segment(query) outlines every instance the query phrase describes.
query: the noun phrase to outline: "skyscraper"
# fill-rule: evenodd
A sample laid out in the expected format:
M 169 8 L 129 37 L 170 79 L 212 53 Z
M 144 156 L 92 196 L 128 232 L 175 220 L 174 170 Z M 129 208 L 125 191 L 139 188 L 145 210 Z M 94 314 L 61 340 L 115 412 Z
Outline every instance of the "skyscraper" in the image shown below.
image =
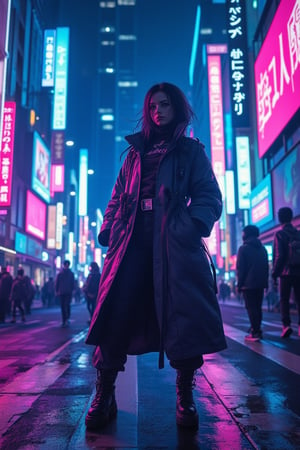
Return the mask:
M 136 21 L 135 0 L 119 0 L 115 1 L 100 1 L 99 5 L 97 71 L 97 111 L 96 154 L 95 159 L 97 175 L 93 181 L 98 207 L 105 209 L 108 200 L 120 166 L 120 155 L 126 147 L 124 136 L 132 132 L 133 128 L 132 120 L 136 118 L 135 90 L 137 86 L 136 75 Z M 92 205 L 95 202 L 91 198 Z

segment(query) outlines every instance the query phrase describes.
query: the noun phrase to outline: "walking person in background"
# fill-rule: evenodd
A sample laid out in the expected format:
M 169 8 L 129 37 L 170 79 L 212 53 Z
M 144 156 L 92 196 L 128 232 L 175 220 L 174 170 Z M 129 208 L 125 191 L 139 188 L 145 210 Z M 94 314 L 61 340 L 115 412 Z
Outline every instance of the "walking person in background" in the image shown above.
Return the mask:
M 59 296 L 60 300 L 61 311 L 62 317 L 62 327 L 67 327 L 70 323 L 71 308 L 71 304 L 74 287 L 74 274 L 70 268 L 70 260 L 65 260 L 63 264 L 63 268 L 62 269 L 57 276 L 55 282 L 55 293 Z
M 26 283 L 27 287 L 27 295 L 25 299 L 24 297 L 24 301 L 25 313 L 27 314 L 31 314 L 31 309 L 32 305 L 36 292 L 37 291 L 35 286 L 29 276 L 25 275 L 24 274 L 24 279 Z
M 164 367 L 164 353 L 176 371 L 176 421 L 178 426 L 198 427 L 198 415 L 192 392 L 196 370 L 203 364 L 203 354 L 218 352 L 226 348 L 222 322 L 216 291 L 216 281 L 212 273 L 208 255 L 202 238 L 209 235 L 222 210 L 222 196 L 210 163 L 203 146 L 198 140 L 186 137 L 185 132 L 193 117 L 193 112 L 183 92 L 171 83 L 161 83 L 150 88 L 145 97 L 140 132 L 126 137 L 129 144 L 128 153 L 122 166 L 105 213 L 103 223 L 98 238 L 100 244 L 109 247 L 101 275 L 96 308 L 91 323 L 86 342 L 96 346 L 92 362 L 97 371 L 96 394 L 86 417 L 86 428 L 101 428 L 116 416 L 115 383 L 119 371 L 124 371 L 128 353 L 135 355 L 158 351 L 159 369 Z
M 14 279 L 11 290 L 10 300 L 12 307 L 12 318 L 11 323 L 16 323 L 17 308 L 21 315 L 21 319 L 24 323 L 26 321 L 25 316 L 25 311 L 23 306 L 24 302 L 28 295 L 28 285 L 26 280 L 24 276 L 24 268 L 19 268 L 17 272 L 17 277 Z
M 228 299 L 230 298 L 230 288 L 228 284 L 226 283 L 224 279 L 221 279 L 218 289 L 219 293 L 219 299 L 220 299 L 224 302 Z
M 78 279 L 75 279 L 74 282 L 74 289 L 73 293 L 74 297 L 76 303 L 80 303 L 82 294 L 81 288 L 79 283 Z
M 50 276 L 48 280 L 45 283 L 42 289 L 43 303 L 43 305 L 49 307 L 53 305 L 54 304 L 55 292 L 55 286 L 54 282 L 53 277 Z
M 7 270 L 6 266 L 1 267 L 0 282 L 0 323 L 5 323 L 6 315 L 8 313 L 9 309 L 9 301 L 13 280 L 13 279 L 11 275 Z
M 282 323 L 283 327 L 281 337 L 285 338 L 289 337 L 292 333 L 290 311 L 290 299 L 292 287 L 294 291 L 294 297 L 298 312 L 298 334 L 300 337 L 300 263 L 298 260 L 300 257 L 299 249 L 294 261 L 290 249 L 289 245 L 295 238 L 295 241 L 300 232 L 292 225 L 293 213 L 292 209 L 288 207 L 281 207 L 278 212 L 278 220 L 281 225 L 281 229 L 275 233 L 273 244 L 273 265 L 272 276 L 275 288 L 277 285 L 277 279 L 280 278 L 279 292 L 280 300 L 280 310 Z
M 248 342 L 259 341 L 262 337 L 261 323 L 262 321 L 262 306 L 264 295 L 264 290 L 268 288 L 268 276 L 269 272 L 268 257 L 266 249 L 262 244 L 259 238 L 259 229 L 253 225 L 248 225 L 243 230 L 242 235 L 243 243 L 238 250 L 236 269 L 237 267 L 238 290 L 243 296 L 251 327 L 251 333 L 244 338 Z
M 95 309 L 97 296 L 99 287 L 100 278 L 101 274 L 100 273 L 100 269 L 97 263 L 96 262 L 92 262 L 89 268 L 90 272 L 85 283 L 83 287 L 83 291 L 86 299 L 87 305 L 88 310 L 90 315 L 91 320 Z

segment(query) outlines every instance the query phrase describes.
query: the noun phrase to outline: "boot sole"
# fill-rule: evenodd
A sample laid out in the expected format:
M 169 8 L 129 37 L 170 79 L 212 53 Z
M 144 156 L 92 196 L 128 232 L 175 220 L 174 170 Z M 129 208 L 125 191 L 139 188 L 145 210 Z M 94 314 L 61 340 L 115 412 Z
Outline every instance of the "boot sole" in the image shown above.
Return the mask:
M 117 408 L 114 404 L 107 415 L 90 416 L 87 414 L 85 421 L 86 428 L 91 429 L 98 429 L 103 428 L 109 424 L 117 415 Z

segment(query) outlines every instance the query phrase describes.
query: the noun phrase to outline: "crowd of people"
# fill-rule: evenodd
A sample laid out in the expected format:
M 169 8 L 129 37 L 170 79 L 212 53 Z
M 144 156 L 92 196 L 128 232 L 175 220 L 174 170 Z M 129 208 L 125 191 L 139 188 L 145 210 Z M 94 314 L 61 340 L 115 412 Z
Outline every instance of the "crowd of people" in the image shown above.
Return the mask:
M 265 301 L 267 310 L 281 313 L 282 328 L 281 337 L 287 339 L 293 332 L 291 325 L 291 312 L 293 308 L 298 315 L 297 323 L 298 327 L 298 333 L 300 337 L 300 231 L 292 225 L 293 213 L 292 209 L 288 207 L 281 207 L 277 215 L 280 228 L 274 235 L 273 244 L 273 261 L 269 262 L 267 252 L 260 239 L 260 233 L 258 227 L 251 225 L 245 226 L 242 232 L 242 244 L 238 249 L 235 278 L 227 281 L 221 277 L 218 284 L 218 300 L 223 303 L 230 300 L 237 300 L 245 305 L 250 324 L 250 333 L 244 337 L 246 341 L 259 341 L 263 335 L 261 327 L 263 312 L 263 302 Z
M 6 266 L 1 267 L 0 280 L 0 323 L 5 323 L 6 317 L 11 316 L 11 323 L 16 323 L 17 313 L 19 313 L 22 321 L 26 322 L 26 314 L 30 314 L 33 301 L 36 291 L 36 289 L 31 280 L 28 276 L 24 274 L 24 269 L 20 267 L 17 271 L 17 275 L 14 279 L 8 271 Z
M 70 261 L 65 260 L 61 271 L 57 274 L 55 278 L 51 276 L 47 279 L 41 289 L 33 283 L 30 277 L 24 274 L 24 269 L 19 266 L 15 279 L 9 272 L 6 266 L 2 266 L 0 274 L 0 324 L 4 323 L 8 320 L 12 323 L 16 323 L 18 318 L 22 322 L 26 322 L 26 316 L 31 314 L 31 310 L 34 299 L 42 303 L 43 307 L 61 306 L 62 327 L 67 327 L 70 323 L 71 309 L 71 305 L 73 298 L 75 303 L 79 303 L 84 299 L 87 305 L 87 310 L 89 318 L 88 322 L 89 324 L 95 307 L 100 278 L 100 270 L 99 266 L 96 262 L 92 262 L 89 268 L 90 272 L 85 282 L 81 288 L 73 273 L 70 268 Z
M 288 338 L 293 332 L 291 325 L 291 299 L 292 295 L 297 310 L 298 336 L 300 336 L 300 231 L 292 225 L 293 213 L 291 207 L 283 207 L 278 210 L 278 220 L 281 228 L 275 233 L 273 243 L 273 256 L 271 265 L 269 265 L 267 251 L 260 240 L 258 227 L 251 225 L 244 227 L 242 236 L 243 242 L 238 251 L 236 271 L 237 279 L 237 290 L 243 296 L 250 324 L 250 334 L 245 336 L 245 340 L 254 342 L 262 339 L 262 331 L 263 301 L 265 297 L 268 303 L 273 302 L 279 305 L 279 311 L 281 315 L 282 327 L 281 338 Z

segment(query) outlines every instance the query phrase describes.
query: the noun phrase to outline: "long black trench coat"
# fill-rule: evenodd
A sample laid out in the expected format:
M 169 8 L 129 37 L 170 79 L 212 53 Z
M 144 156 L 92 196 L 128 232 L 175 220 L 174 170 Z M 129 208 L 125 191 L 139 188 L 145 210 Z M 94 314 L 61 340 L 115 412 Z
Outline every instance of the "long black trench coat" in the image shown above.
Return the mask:
M 191 138 L 183 136 L 173 143 L 161 160 L 157 175 L 156 188 L 156 196 L 153 201 L 154 207 L 153 262 L 154 300 L 160 332 L 160 347 L 157 351 L 165 352 L 169 359 L 179 360 L 224 350 L 226 346 L 221 315 L 217 299 L 212 271 L 201 238 L 209 236 L 214 224 L 220 217 L 222 210 L 221 192 L 202 144 Z M 103 243 L 104 235 L 108 236 L 107 241 L 108 249 L 103 268 L 99 288 L 96 308 L 85 343 L 101 347 L 103 322 L 103 305 L 108 308 L 110 288 L 116 277 L 132 234 L 139 201 L 141 174 L 141 155 L 144 149 L 141 132 L 127 137 L 131 147 L 122 166 L 105 213 L 99 236 Z M 128 354 L 141 354 L 154 350 L 137 338 L 136 342 L 131 342 Z M 118 323 L 112 323 L 111 332 L 118 327 Z

